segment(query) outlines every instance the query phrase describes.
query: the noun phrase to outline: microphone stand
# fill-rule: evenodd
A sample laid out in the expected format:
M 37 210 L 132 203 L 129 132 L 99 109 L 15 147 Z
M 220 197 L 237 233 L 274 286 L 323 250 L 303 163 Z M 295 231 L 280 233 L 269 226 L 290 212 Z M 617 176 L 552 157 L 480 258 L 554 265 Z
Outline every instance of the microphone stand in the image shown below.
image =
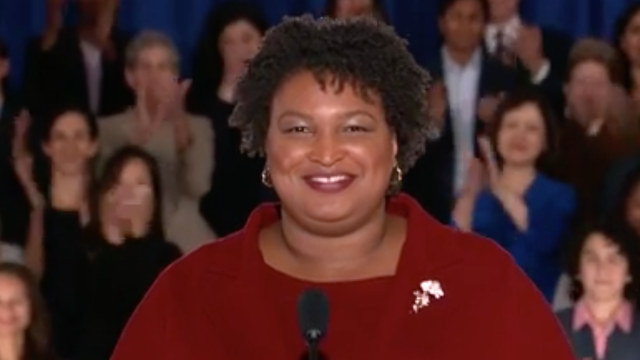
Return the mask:
M 318 342 L 317 340 L 313 340 L 308 343 L 308 360 L 319 360 L 319 355 Z

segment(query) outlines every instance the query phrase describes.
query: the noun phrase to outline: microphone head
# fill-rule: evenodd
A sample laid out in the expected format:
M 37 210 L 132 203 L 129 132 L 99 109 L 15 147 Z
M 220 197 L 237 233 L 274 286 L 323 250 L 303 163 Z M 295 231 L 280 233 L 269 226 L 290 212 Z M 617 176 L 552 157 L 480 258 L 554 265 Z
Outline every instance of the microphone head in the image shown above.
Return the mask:
M 325 334 L 327 329 L 329 317 L 329 303 L 325 294 L 321 290 L 311 289 L 303 292 L 298 301 L 298 316 L 299 324 L 302 335 L 308 343 L 317 343 Z

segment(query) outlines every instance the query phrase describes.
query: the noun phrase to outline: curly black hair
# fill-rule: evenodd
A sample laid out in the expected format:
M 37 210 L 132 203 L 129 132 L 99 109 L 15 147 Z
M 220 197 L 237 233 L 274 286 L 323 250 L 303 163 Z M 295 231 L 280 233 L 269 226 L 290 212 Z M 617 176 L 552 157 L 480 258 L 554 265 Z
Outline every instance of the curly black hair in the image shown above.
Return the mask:
M 397 36 L 391 27 L 367 17 L 343 20 L 326 18 L 316 19 L 306 15 L 298 18 L 289 18 L 268 32 L 261 49 L 249 65 L 237 88 L 237 105 L 229 121 L 230 125 L 240 129 L 242 133 L 241 149 L 251 156 L 264 154 L 264 143 L 270 120 L 270 110 L 275 93 L 284 81 L 299 71 L 311 71 L 322 85 L 329 74 L 342 86 L 351 84 L 363 96 L 373 92 L 380 96 L 388 123 L 397 137 L 398 147 L 397 163 L 402 171 L 407 171 L 424 152 L 431 121 L 428 115 L 427 93 L 430 83 L 430 76 L 415 61 L 407 49 L 407 42 Z
M 566 262 L 565 266 L 567 273 L 571 276 L 572 280 L 570 292 L 570 296 L 572 300 L 576 301 L 580 299 L 584 292 L 582 284 L 578 277 L 580 270 L 582 253 L 585 245 L 590 236 L 596 234 L 604 236 L 612 245 L 617 247 L 621 255 L 625 257 L 628 263 L 628 271 L 631 278 L 630 283 L 626 285 L 623 294 L 626 299 L 634 301 L 638 299 L 638 293 L 640 281 L 640 248 L 637 240 L 632 230 L 627 226 L 616 221 L 603 220 L 597 223 L 586 225 L 575 233 L 576 237 L 570 242 L 570 249 L 566 256 Z

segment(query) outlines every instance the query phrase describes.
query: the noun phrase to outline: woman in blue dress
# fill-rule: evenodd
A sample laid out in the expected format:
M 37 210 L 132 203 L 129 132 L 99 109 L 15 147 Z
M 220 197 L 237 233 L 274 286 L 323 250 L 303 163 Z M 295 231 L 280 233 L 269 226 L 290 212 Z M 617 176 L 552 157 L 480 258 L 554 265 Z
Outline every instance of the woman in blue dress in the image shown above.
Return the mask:
M 559 253 L 571 224 L 576 205 L 574 190 L 570 187 L 546 176 L 540 170 L 548 160 L 556 145 L 552 109 L 537 95 L 528 91 L 510 94 L 497 108 L 493 122 L 489 125 L 487 136 L 478 141 L 483 160 L 470 156 L 466 185 L 459 195 L 453 214 L 453 224 L 463 231 L 476 232 L 494 240 L 513 256 L 515 260 L 548 300 L 552 299 L 561 270 Z

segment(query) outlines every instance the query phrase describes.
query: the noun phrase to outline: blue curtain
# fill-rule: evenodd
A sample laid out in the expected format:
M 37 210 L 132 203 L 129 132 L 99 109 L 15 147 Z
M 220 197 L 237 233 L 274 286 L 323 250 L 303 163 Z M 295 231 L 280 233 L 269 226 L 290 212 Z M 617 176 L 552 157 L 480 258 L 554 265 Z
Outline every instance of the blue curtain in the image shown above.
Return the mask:
M 190 53 L 198 36 L 202 22 L 208 11 L 216 4 L 226 0 L 121 0 L 118 22 L 121 27 L 130 31 L 136 31 L 143 28 L 151 28 L 163 31 L 171 35 L 179 46 L 184 57 L 185 73 L 189 72 Z M 524 0 L 522 5 L 525 18 L 533 23 L 555 27 L 575 36 L 593 35 L 607 38 L 611 36 L 612 25 L 619 13 L 629 4 L 638 0 Z M 12 82 L 17 85 L 21 79 L 23 57 L 27 39 L 40 33 L 44 24 L 45 0 L 0 0 L 0 36 L 9 45 L 12 61 Z M 437 38 L 435 18 L 435 10 L 438 0 L 385 0 L 387 10 L 398 32 L 408 40 L 412 51 L 419 61 L 424 61 L 437 48 Z M 260 6 L 271 23 L 275 24 L 285 15 L 309 12 L 317 15 L 321 13 L 325 0 L 249 0 Z M 72 22 L 75 16 L 74 8 L 69 8 L 67 21 Z

